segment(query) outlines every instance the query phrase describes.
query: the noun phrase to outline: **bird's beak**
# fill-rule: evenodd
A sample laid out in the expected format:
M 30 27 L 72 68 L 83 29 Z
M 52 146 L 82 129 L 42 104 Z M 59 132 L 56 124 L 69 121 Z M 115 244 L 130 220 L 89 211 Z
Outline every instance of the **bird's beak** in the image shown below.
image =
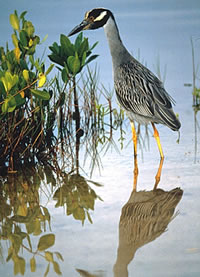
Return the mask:
M 86 20 L 83 20 L 80 24 L 75 27 L 68 35 L 69 36 L 71 36 L 83 30 L 86 30 L 90 28 L 90 24 L 92 23 Z

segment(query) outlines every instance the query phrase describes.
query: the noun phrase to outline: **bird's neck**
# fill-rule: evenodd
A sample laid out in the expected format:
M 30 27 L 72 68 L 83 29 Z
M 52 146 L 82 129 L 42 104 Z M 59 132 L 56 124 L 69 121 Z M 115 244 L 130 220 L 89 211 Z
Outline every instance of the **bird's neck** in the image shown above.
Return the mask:
M 130 55 L 126 48 L 124 46 L 121 40 L 119 33 L 118 28 L 115 21 L 112 17 L 110 17 L 107 22 L 104 26 L 104 29 L 108 42 L 112 58 L 113 66 L 115 68 L 127 60 L 128 60 Z

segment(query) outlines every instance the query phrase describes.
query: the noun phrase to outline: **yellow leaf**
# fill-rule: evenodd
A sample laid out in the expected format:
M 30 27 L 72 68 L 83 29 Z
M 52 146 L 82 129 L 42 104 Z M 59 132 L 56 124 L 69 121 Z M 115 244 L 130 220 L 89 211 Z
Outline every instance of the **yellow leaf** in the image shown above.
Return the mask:
M 25 69 L 23 71 L 23 76 L 26 81 L 27 83 L 29 79 L 29 71 Z
M 17 61 L 19 62 L 20 56 L 21 55 L 19 47 L 17 47 L 14 49 L 14 53 Z
M 26 204 L 22 204 L 20 205 L 19 206 L 17 211 L 17 215 L 24 216 L 28 215 L 27 214 L 27 208 Z
M 21 91 L 20 94 L 23 99 L 25 95 L 24 91 Z
M 23 189 L 24 187 L 24 191 L 28 191 L 28 187 L 29 189 L 28 184 L 29 183 L 25 182 L 23 183 L 22 184 Z M 22 98 L 24 98 L 23 96 Z M 24 91 L 23 92 L 24 94 Z M 21 93 L 20 92 L 20 94 L 21 94 Z
M 33 40 L 31 38 L 29 41 L 29 46 L 30 48 L 33 44 Z
M 19 31 L 20 27 L 19 24 L 19 20 L 16 14 L 11 14 L 10 17 L 10 23 L 13 28 L 14 29 Z
M 18 40 L 16 34 L 12 34 L 12 41 L 14 46 L 17 47 L 18 47 Z
M 46 81 L 46 77 L 45 74 L 41 73 L 39 75 L 39 79 L 38 86 L 39 88 L 43 86 L 44 85 Z

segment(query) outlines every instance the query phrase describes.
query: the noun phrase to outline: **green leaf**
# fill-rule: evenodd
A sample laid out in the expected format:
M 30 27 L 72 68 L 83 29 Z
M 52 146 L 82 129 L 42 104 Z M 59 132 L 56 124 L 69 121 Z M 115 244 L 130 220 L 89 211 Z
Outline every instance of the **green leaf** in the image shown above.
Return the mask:
M 39 251 L 43 251 L 54 245 L 55 241 L 55 235 L 53 234 L 47 234 L 49 235 L 45 235 L 40 238 L 39 242 L 37 247 Z
M 85 65 L 89 63 L 98 57 L 100 55 L 93 55 L 89 57 L 86 61 Z
M 68 57 L 67 62 L 69 68 L 72 74 L 76 75 L 79 71 L 80 69 L 80 61 L 77 53 L 76 51 L 75 57 L 73 56 Z
M 93 45 L 90 49 L 91 52 L 96 46 L 97 46 L 98 42 L 94 43 Z
M 8 99 L 5 99 L 5 100 L 1 107 L 2 113 L 6 113 L 8 110 Z
M 54 64 L 51 64 L 45 73 L 46 76 L 51 72 L 54 66 Z
M 1 95 L 6 96 L 6 92 L 5 88 L 1 79 L 2 76 L 0 76 L 0 87 Z
M 86 38 L 84 38 L 84 39 L 80 46 L 78 50 L 79 57 L 82 57 L 84 52 L 87 52 L 89 49 L 88 39 Z
M 25 14 L 26 16 L 27 11 L 25 11 L 21 13 L 20 18 L 20 19 L 24 19 Z
M 85 51 L 82 56 L 81 66 L 84 66 L 85 64 L 86 59 L 87 55 L 86 51 Z
M 68 37 L 62 34 L 60 36 L 61 49 L 62 48 L 64 53 L 68 56 L 73 56 L 74 54 L 74 47 L 70 41 Z
M 35 29 L 32 23 L 33 22 L 27 21 L 26 22 L 25 20 L 24 25 L 23 27 L 29 37 L 32 37 L 34 35 Z
M 48 55 L 49 59 L 53 62 L 58 64 L 62 66 L 64 66 L 64 61 L 63 60 L 59 55 L 55 54 L 50 54 L 52 55 Z
M 64 67 L 62 71 L 62 75 L 61 73 L 62 77 L 62 79 L 64 83 L 67 83 L 69 79 L 68 72 L 68 70 Z
M 48 47 L 50 48 L 51 51 L 52 49 L 52 53 L 53 52 L 57 55 L 59 55 L 60 51 L 60 46 L 55 42 L 54 42 L 52 47 Z
M 14 111 L 16 107 L 16 102 L 14 97 L 10 95 L 8 95 L 8 96 L 5 100 L 2 106 L 2 111 L 3 113 L 10 112 Z
M 82 42 L 83 38 L 83 33 L 81 32 L 76 38 L 75 43 L 75 48 L 77 52 Z
M 39 43 L 41 44 L 45 42 L 48 37 L 48 34 L 46 35 L 45 36 L 41 42 Z
M 18 30 L 18 32 L 20 28 L 19 21 L 19 20 L 16 14 L 11 14 L 10 17 L 10 23 L 13 29 Z
M 50 99 L 50 95 L 49 92 L 45 91 L 35 90 L 36 89 L 32 89 L 30 90 L 33 95 L 38 98 L 44 100 L 49 100 Z
M 30 264 L 31 272 L 35 272 L 36 270 L 36 261 L 34 255 L 30 260 Z
M 19 35 L 20 37 L 20 41 L 23 47 L 26 48 L 28 45 L 28 40 L 26 31 L 22 30 L 21 30 Z
M 62 275 L 61 270 L 60 272 L 60 267 L 58 263 L 54 261 L 53 264 L 54 270 L 58 275 Z
M 12 113 L 16 108 L 16 105 L 9 107 L 8 108 L 8 113 Z
M 11 89 L 18 81 L 19 80 L 18 75 L 14 74 L 13 76 L 9 71 L 6 71 L 4 76 L 0 78 L 2 79 L 1 80 L 3 84 L 6 91 L 7 92 L 11 90 Z

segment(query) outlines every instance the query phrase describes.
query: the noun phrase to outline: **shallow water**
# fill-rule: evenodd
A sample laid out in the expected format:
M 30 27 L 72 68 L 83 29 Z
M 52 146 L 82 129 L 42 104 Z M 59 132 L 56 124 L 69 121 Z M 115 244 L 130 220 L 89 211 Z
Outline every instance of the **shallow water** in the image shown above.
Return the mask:
M 179 113 L 182 125 L 180 143 L 176 144 L 177 134 L 163 126 L 158 127 L 165 156 L 164 164 L 159 188 L 167 192 L 177 188 L 183 189 L 183 196 L 179 191 L 177 203 L 173 203 L 167 218 L 157 204 L 154 218 L 147 218 L 153 225 L 143 225 L 135 221 L 135 225 L 131 227 L 125 223 L 127 227 L 125 237 L 119 224 L 122 209 L 131 196 L 133 183 L 133 151 L 131 143 L 118 154 L 114 149 L 106 154 L 102 159 L 103 168 L 100 174 L 97 169 L 91 179 L 102 184 L 102 187 L 91 186 L 104 201 L 96 200 L 94 212 L 90 212 L 93 224 L 86 220 L 84 226 L 71 216 L 67 216 L 63 207 L 55 208 L 56 201 L 45 195 L 45 185 L 40 191 L 40 204 L 48 208 L 51 218 L 51 230 L 47 227 L 47 233 L 55 233 L 55 244 L 48 251 L 57 251 L 62 254 L 64 261 L 59 261 L 60 269 L 63 276 L 122 276 L 184 276 L 191 277 L 200 275 L 200 242 L 199 238 L 200 228 L 200 146 L 197 153 L 197 160 L 194 164 L 194 130 L 191 89 L 183 86 L 184 83 L 191 82 L 192 77 L 190 39 L 192 35 L 196 38 L 199 34 L 200 17 L 198 13 L 200 6 L 198 1 L 190 1 L 190 8 L 184 0 L 181 7 L 180 1 L 170 1 L 164 6 L 157 3 L 160 1 L 148 1 L 152 4 L 145 5 L 146 0 L 139 4 L 136 0 L 136 8 L 127 0 L 123 6 L 118 2 L 115 8 L 117 20 L 120 25 L 120 30 L 128 48 L 135 52 L 140 48 L 142 57 L 146 60 L 151 70 L 156 62 L 155 57 L 159 54 L 163 65 L 167 64 L 167 76 L 165 84 L 167 89 L 177 102 L 175 111 Z M 72 4 L 61 1 L 59 8 L 52 3 L 48 1 L 48 7 L 39 8 L 39 2 L 30 12 L 33 22 L 37 20 L 43 34 L 47 34 L 45 26 L 49 26 L 49 38 L 48 45 L 59 38 L 59 34 L 70 31 L 82 18 L 85 11 L 95 5 L 88 2 L 87 7 L 82 3 Z M 139 151 L 138 160 L 139 166 L 138 191 L 152 191 L 154 184 L 154 179 L 159 163 L 159 155 L 155 141 L 150 130 L 150 149 Z M 96 33 L 92 32 L 86 34 L 91 38 L 91 43 L 99 39 L 100 43 L 95 51 L 101 55 L 98 60 L 100 68 L 100 78 L 107 84 L 112 87 L 111 74 L 111 61 L 102 29 Z M 27 260 L 25 276 L 43 276 L 46 269 L 47 263 L 43 258 L 36 256 L 37 268 L 36 273 L 30 273 L 29 259 L 33 256 L 24 250 L 19 254 Z M 2 264 L 0 264 L 0 276 L 13 276 L 13 261 L 6 262 L 8 245 L 6 241 L 1 240 Z M 127 243 L 126 238 L 130 236 L 129 230 L 137 230 L 138 227 L 143 230 L 147 227 L 148 238 L 138 236 L 134 239 L 135 233 L 131 233 L 133 240 Z M 9 7 L 5 5 L 6 16 L 16 8 L 12 3 Z M 38 236 L 31 236 L 33 247 L 37 248 Z M 126 27 L 134 21 L 134 35 L 130 36 L 130 28 Z M 51 25 L 51 16 L 58 17 L 58 24 Z M 96 6 L 107 6 L 105 1 L 94 1 Z M 19 8 L 23 10 L 30 10 L 22 0 Z M 56 276 L 51 264 L 48 276 Z M 155 225 L 160 232 L 151 236 Z M 126 142 L 130 141 L 131 133 L 129 128 Z M 128 269 L 129 275 L 125 274 L 127 261 L 129 261 Z M 2 41 L 7 35 L 4 30 L 1 40 Z M 1 21 L 5 24 L 5 12 Z M 168 223 L 169 219 L 174 213 L 175 217 Z M 141 208 L 141 217 L 146 208 Z M 115 275 L 112 270 L 115 264 Z M 163 221 L 157 218 L 159 214 Z M 119 231 L 121 235 L 119 246 Z M 149 198 L 147 193 L 143 197 Z M 165 207 L 161 199 L 161 206 Z M 112 7 L 112 1 L 108 4 Z M 139 202 L 143 201 L 140 196 Z

